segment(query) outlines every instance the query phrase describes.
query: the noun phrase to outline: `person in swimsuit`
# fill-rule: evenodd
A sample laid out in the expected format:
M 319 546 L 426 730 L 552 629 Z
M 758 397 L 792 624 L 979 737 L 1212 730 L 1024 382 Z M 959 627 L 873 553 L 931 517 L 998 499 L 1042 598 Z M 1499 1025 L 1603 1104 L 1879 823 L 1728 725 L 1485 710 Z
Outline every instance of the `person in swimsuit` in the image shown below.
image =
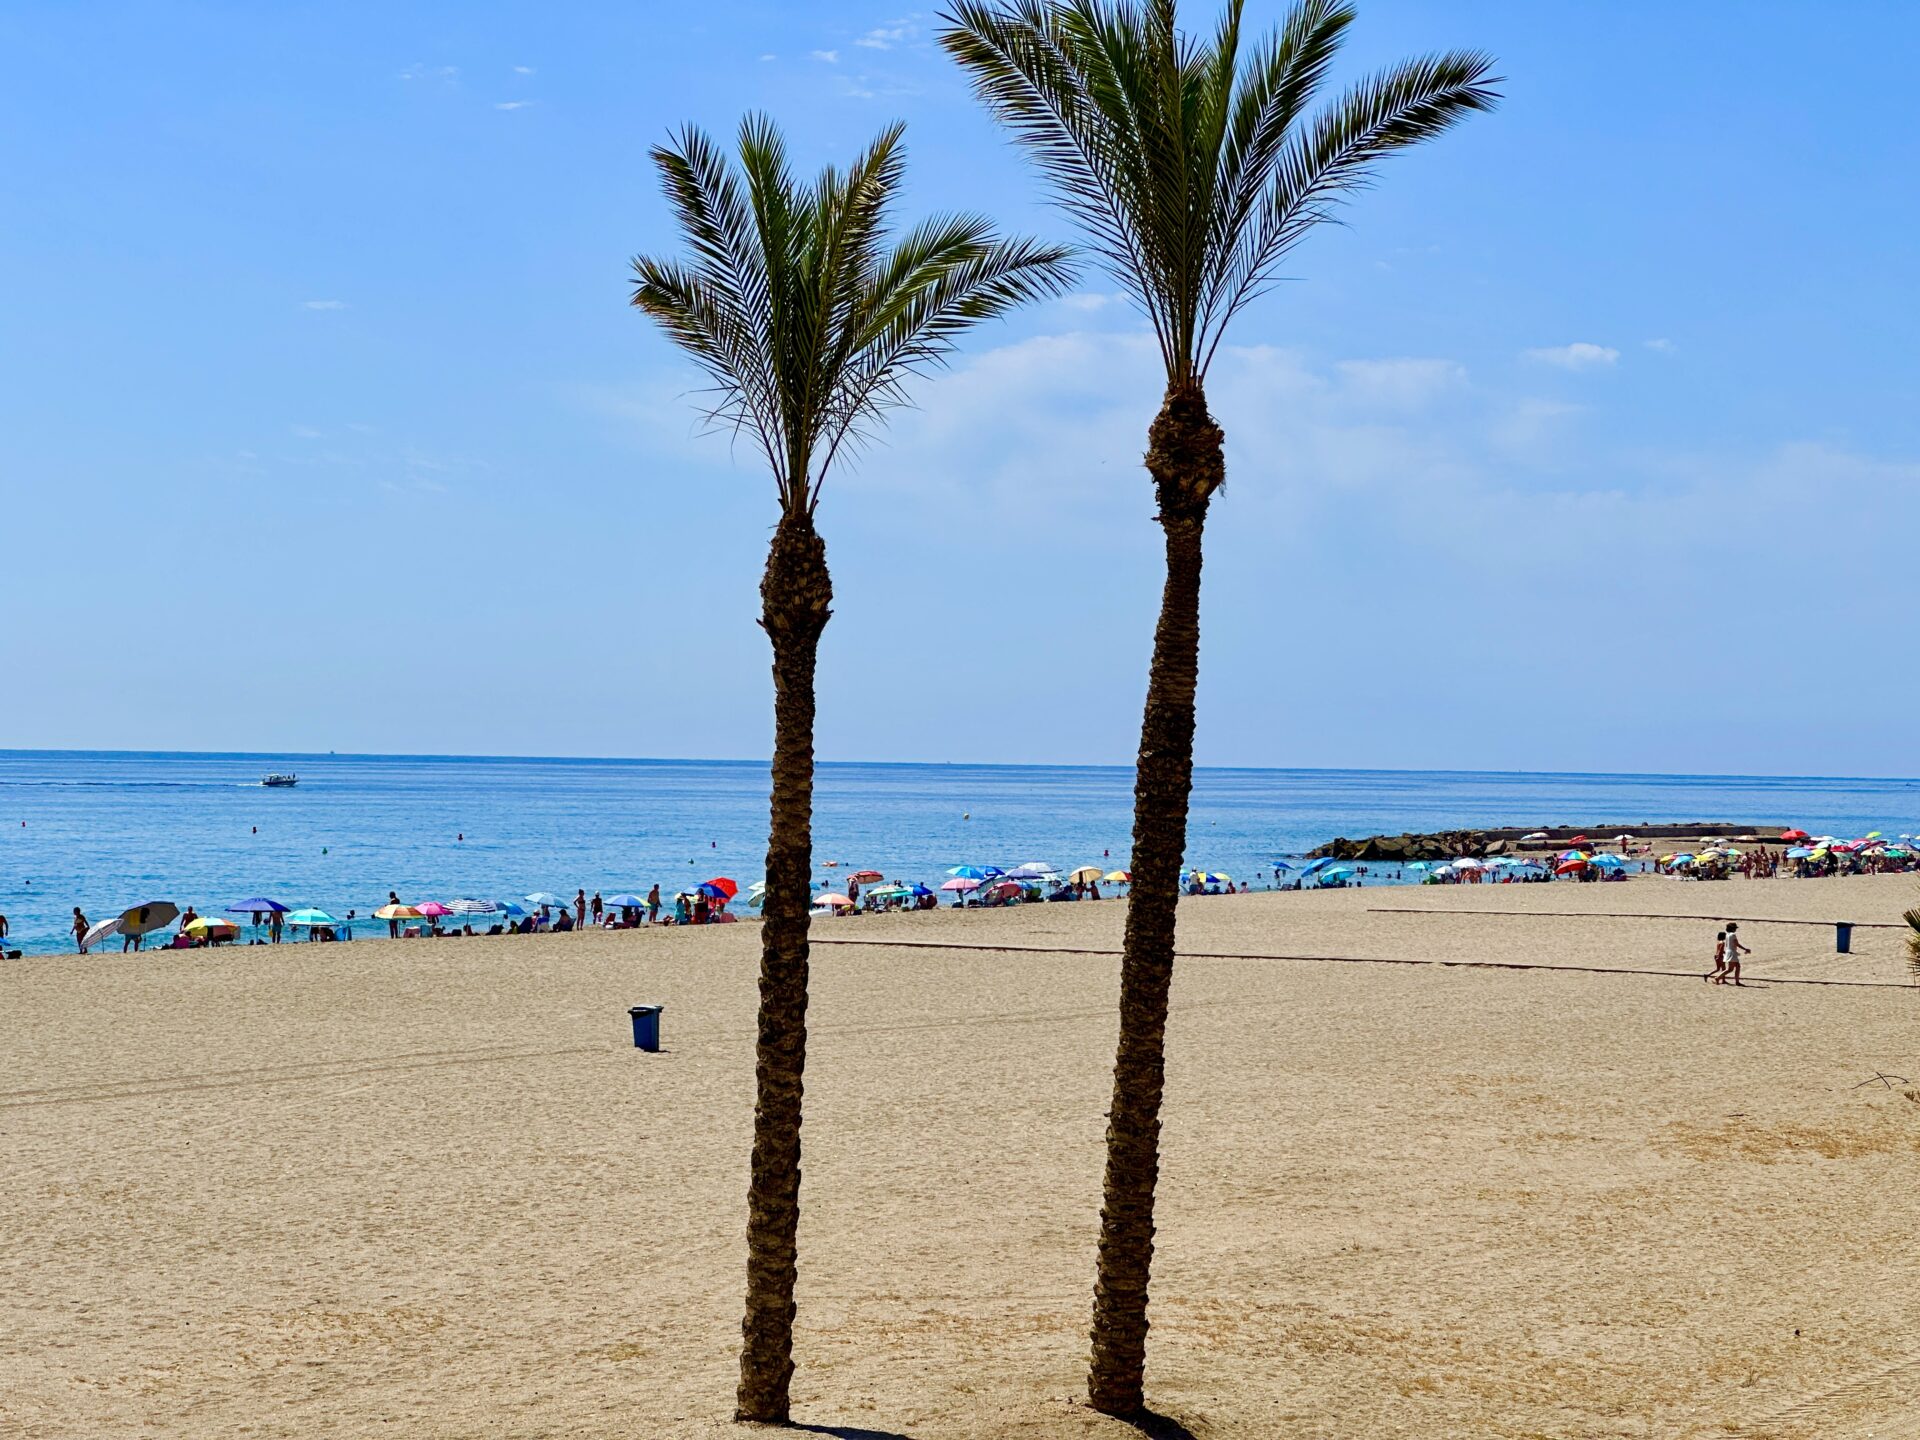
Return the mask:
M 83 939 L 91 926 L 79 906 L 73 908 L 73 919 L 72 928 L 79 953 L 83 955 L 88 953 Z
M 586 919 L 587 901 L 583 887 L 577 891 L 575 902 L 575 928 L 584 928 Z
M 1719 983 L 1726 965 L 1726 945 L 1727 937 L 1724 929 L 1716 934 L 1713 965 L 1711 972 L 1703 978 L 1710 983 Z

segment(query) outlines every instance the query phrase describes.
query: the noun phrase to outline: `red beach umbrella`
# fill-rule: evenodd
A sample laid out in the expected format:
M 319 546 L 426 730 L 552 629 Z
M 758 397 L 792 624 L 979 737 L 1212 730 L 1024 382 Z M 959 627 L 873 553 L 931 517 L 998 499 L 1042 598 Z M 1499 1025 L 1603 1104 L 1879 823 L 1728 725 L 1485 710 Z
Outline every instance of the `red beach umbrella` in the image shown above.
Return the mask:
M 1811 838 L 1807 831 L 1796 828 L 1781 831 L 1780 839 L 1787 841 L 1803 841 Z
M 881 882 L 885 877 L 881 872 L 870 870 L 862 870 L 857 872 L 851 877 L 853 881 L 864 885 Z
M 716 877 L 705 883 L 722 892 L 729 901 L 739 893 L 737 883 L 728 877 Z

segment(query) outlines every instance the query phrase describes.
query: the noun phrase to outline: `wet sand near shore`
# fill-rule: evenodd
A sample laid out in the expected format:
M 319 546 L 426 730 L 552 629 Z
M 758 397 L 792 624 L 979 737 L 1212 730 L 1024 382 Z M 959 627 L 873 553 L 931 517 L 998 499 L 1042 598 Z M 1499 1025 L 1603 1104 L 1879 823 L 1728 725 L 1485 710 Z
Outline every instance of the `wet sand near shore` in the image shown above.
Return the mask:
M 1209 898 L 1183 903 L 1169 1065 L 1149 1393 L 1172 1435 L 1347 1437 L 1920 1437 L 1919 1004 L 1894 930 L 1860 930 L 1843 958 L 1827 928 L 1746 923 L 1748 989 L 1702 985 L 1718 916 L 1894 922 L 1915 897 L 1911 876 L 1834 881 L 1431 887 Z M 740 1306 L 758 927 L 702 929 L 31 959 L 0 966 L 0 1433 L 11 1437 L 729 1435 Z M 1137 1437 L 1080 1405 L 1109 1073 L 1122 903 L 824 921 L 814 959 L 795 1419 L 839 1435 Z M 632 1049 L 625 1007 L 665 1003 L 665 1053 Z M 1594 969 L 1462 969 L 1466 962 Z

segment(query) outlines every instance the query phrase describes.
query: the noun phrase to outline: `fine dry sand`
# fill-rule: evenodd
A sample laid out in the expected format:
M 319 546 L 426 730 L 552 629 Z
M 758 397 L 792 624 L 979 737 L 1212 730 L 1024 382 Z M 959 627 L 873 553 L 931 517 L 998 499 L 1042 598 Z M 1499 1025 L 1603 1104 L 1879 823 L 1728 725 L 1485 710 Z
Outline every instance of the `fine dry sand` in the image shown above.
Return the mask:
M 1831 930 L 1748 925 L 1750 989 L 1710 988 L 1690 977 L 1335 963 L 1235 956 L 1355 957 L 1704 970 L 1711 922 L 1549 917 L 1551 910 L 1896 920 L 1913 884 L 1887 879 L 1406 889 L 1226 897 L 1184 904 L 1174 1001 L 1148 1388 L 1164 1435 L 1330 1437 L 1920 1437 L 1920 1004 L 1892 930 L 1860 931 L 1853 958 L 1834 956 Z M 741 1291 L 757 927 L 30 960 L 0 966 L 0 1434 L 16 1437 L 704 1436 L 729 1434 Z M 843 1437 L 1137 1436 L 1080 1405 L 1117 973 L 1113 956 L 948 946 L 1114 948 L 1120 903 L 826 922 L 814 957 L 795 1419 Z M 633 1050 L 624 1007 L 665 1003 L 666 1053 Z M 1499 917 L 1381 913 L 1375 907 L 1523 912 Z M 1875 981 L 1883 988 L 1766 984 L 1768 977 Z

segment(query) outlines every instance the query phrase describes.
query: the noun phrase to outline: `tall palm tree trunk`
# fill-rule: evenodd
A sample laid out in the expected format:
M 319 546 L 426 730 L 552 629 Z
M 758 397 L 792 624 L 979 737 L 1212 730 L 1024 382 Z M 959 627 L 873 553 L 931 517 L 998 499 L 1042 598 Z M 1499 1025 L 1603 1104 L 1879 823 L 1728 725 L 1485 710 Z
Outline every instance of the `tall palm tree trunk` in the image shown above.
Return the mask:
M 1224 482 L 1223 435 L 1210 417 L 1199 385 L 1172 386 L 1150 430 L 1146 465 L 1155 482 L 1165 539 L 1167 573 L 1151 665 L 1136 775 L 1132 878 L 1122 959 L 1119 1036 L 1107 1138 L 1108 1148 L 1093 1320 L 1089 1394 L 1093 1408 L 1114 1415 L 1132 1415 L 1144 1409 L 1143 1379 L 1164 1067 L 1164 1042 L 1191 782 L 1199 647 L 1199 608 L 1204 524 L 1211 495 Z
M 774 654 L 775 730 L 760 979 L 756 1073 L 757 1089 L 749 1198 L 747 1287 L 736 1419 L 780 1423 L 788 1421 L 799 1205 L 802 1111 L 808 977 L 815 666 L 818 644 L 830 613 L 831 585 L 823 543 L 804 510 L 784 516 L 771 544 L 762 586 L 763 618 Z

